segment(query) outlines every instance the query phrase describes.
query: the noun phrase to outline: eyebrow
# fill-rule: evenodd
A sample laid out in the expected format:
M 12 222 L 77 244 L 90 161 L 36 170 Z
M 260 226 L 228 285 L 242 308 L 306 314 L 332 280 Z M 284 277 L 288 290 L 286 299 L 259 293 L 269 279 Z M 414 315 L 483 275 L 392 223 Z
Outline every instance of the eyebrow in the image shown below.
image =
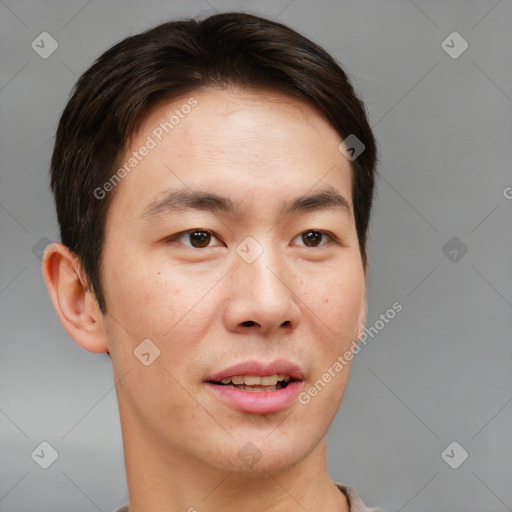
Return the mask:
M 166 214 L 179 213 L 188 210 L 202 210 L 227 213 L 234 216 L 240 212 L 240 207 L 229 198 L 213 193 L 204 191 L 183 190 L 173 190 L 163 193 L 161 198 L 153 201 L 145 208 L 140 216 L 142 218 L 152 218 Z M 350 215 L 350 206 L 348 200 L 331 186 L 314 193 L 303 195 L 283 203 L 279 212 L 280 217 L 298 212 L 302 213 L 326 210 L 338 210 L 348 216 Z

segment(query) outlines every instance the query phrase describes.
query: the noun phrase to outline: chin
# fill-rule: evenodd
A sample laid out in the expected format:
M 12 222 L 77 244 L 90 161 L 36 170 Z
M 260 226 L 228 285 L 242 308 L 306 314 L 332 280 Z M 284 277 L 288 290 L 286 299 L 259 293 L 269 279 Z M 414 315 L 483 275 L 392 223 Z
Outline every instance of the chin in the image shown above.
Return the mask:
M 242 478 L 267 477 L 269 473 L 273 474 L 285 472 L 298 464 L 312 452 L 319 442 L 316 438 L 307 439 L 303 434 L 290 435 L 289 430 L 267 430 L 257 433 L 253 430 L 244 434 L 239 432 L 228 441 L 221 443 L 215 443 L 215 448 L 212 452 L 212 459 L 205 461 L 209 465 L 222 472 L 230 472 L 238 475 Z

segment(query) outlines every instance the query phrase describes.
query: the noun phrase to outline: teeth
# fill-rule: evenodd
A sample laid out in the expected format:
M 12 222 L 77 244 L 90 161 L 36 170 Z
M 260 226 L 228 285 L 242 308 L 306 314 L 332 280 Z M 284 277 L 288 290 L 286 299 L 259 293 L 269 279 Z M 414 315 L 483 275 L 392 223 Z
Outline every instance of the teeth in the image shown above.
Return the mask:
M 253 392 L 271 391 L 275 391 L 279 388 L 276 386 L 257 387 L 242 385 L 240 385 L 236 388 L 246 391 Z
M 246 385 L 250 386 L 257 385 L 261 385 L 262 383 L 262 378 L 259 376 L 244 376 L 243 379 L 243 383 Z
M 278 382 L 283 381 L 287 382 L 287 384 L 291 380 L 290 376 L 274 374 L 274 375 L 259 377 L 261 376 L 247 375 L 240 375 L 222 379 L 220 382 L 225 385 L 229 384 L 251 386 L 276 386 Z
M 275 386 L 279 380 L 279 376 L 276 374 L 269 376 L 265 376 L 261 378 L 261 384 L 267 386 Z

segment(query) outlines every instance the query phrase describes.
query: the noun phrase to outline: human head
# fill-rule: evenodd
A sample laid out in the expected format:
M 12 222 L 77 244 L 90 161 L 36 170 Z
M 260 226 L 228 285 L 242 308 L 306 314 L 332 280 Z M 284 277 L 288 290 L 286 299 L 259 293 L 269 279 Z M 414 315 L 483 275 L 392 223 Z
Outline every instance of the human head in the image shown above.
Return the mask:
M 223 14 L 203 20 L 166 24 L 124 41 L 105 53 L 81 79 L 60 123 L 52 165 L 52 185 L 55 190 L 63 244 L 52 244 L 43 257 L 43 273 L 60 319 L 69 334 L 83 349 L 109 353 L 113 365 L 130 488 L 138 485 L 136 472 L 164 474 L 172 464 L 179 467 L 181 480 L 211 479 L 232 472 L 233 490 L 249 476 L 253 483 L 267 474 L 299 472 L 305 478 L 325 463 L 325 435 L 342 399 L 352 360 L 339 362 L 363 332 L 366 315 L 365 299 L 366 237 L 374 180 L 375 145 L 363 108 L 341 70 L 325 52 L 287 28 L 246 14 Z M 271 377 L 280 381 L 276 389 L 237 388 L 240 382 L 219 383 L 227 371 L 230 377 Z M 338 148 L 352 134 L 366 146 L 353 162 Z M 322 389 L 312 401 L 296 401 L 299 391 L 316 386 Z M 263 456 L 261 463 L 247 468 L 243 461 L 244 449 Z M 84 254 L 100 269 L 95 283 Z M 242 393 L 242 403 L 234 404 L 223 393 Z M 99 305 L 89 286 L 102 292 Z M 246 403 L 257 391 L 256 408 Z M 132 171 L 124 164 L 134 158 Z
M 93 290 L 101 311 L 107 311 L 101 271 L 106 219 L 113 196 L 118 187 L 105 188 L 121 166 L 126 148 L 154 107 L 162 102 L 209 87 L 237 87 L 249 91 L 270 90 L 307 102 L 333 126 L 343 139 L 354 134 L 366 148 L 351 164 L 353 179 L 352 199 L 361 256 L 365 270 L 368 266 L 366 244 L 373 195 L 376 158 L 376 146 L 362 103 L 356 95 L 345 73 L 332 57 L 317 45 L 284 25 L 248 14 L 238 13 L 216 14 L 199 22 L 195 19 L 165 23 L 145 32 L 123 40 L 104 53 L 80 78 L 60 120 L 51 165 L 51 185 L 55 198 L 62 242 L 77 257 L 89 287 Z

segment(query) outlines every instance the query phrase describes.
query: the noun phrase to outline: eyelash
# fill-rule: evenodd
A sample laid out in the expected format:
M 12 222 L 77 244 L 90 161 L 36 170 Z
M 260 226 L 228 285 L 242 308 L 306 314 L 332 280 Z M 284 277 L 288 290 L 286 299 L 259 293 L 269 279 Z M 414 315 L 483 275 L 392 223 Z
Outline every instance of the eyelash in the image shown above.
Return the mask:
M 176 241 L 185 236 L 194 232 L 204 232 L 208 233 L 219 240 L 221 240 L 213 231 L 206 229 L 198 228 L 185 231 L 176 234 L 166 239 L 166 242 Z M 298 234 L 294 239 L 302 235 L 303 234 L 312 232 L 319 233 L 329 238 L 335 244 L 339 245 L 339 240 L 335 236 L 335 235 L 328 231 L 320 229 L 308 229 Z M 197 249 L 201 249 L 210 248 L 211 246 L 204 247 L 200 248 L 191 246 L 192 245 L 183 244 L 190 248 Z M 313 247 L 313 249 L 327 245 L 327 243 L 321 245 L 317 247 Z M 309 246 L 303 245 L 301 247 L 307 247 Z

